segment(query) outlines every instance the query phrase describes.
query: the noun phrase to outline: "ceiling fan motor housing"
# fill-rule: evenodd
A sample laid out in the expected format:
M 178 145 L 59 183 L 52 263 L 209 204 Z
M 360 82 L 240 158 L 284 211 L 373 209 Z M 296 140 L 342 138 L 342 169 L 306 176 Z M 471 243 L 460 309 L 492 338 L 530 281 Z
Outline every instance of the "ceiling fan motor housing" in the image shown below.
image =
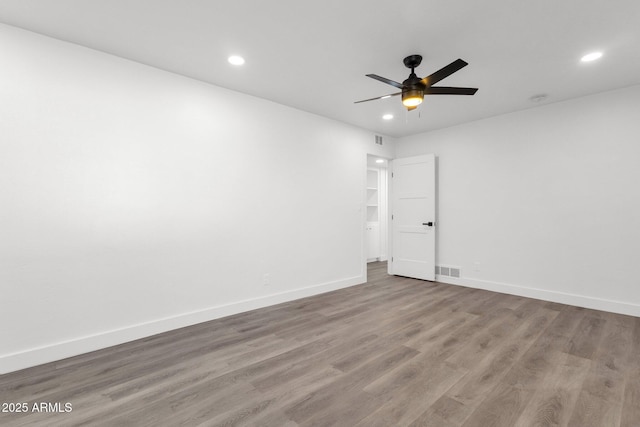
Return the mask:
M 415 55 L 411 55 L 404 58 L 403 61 L 404 65 L 408 68 L 412 69 L 412 70 L 420 65 L 422 60 L 422 56 L 417 54 Z

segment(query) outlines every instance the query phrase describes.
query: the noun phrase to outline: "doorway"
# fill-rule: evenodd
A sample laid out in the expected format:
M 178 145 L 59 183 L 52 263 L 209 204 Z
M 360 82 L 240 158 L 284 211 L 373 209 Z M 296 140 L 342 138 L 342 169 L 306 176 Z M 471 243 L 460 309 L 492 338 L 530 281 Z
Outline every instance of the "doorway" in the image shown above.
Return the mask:
M 373 155 L 367 155 L 366 188 L 366 196 L 365 255 L 366 262 L 385 261 L 388 259 L 388 171 L 389 159 Z

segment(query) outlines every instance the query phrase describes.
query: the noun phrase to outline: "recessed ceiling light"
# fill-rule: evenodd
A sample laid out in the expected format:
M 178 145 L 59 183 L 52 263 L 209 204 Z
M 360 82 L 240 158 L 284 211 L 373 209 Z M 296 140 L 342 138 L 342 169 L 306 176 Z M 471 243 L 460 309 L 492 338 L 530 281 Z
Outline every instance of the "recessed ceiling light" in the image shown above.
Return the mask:
M 385 120 L 389 120 L 393 119 L 394 116 L 391 114 L 385 114 L 381 117 Z
M 243 57 L 235 55 L 228 57 L 228 62 L 234 65 L 242 65 L 245 63 L 245 59 Z
M 379 164 L 385 163 L 384 162 L 384 160 L 382 159 L 377 159 L 375 162 Z
M 585 55 L 581 58 L 581 62 L 590 62 L 598 59 L 602 57 L 602 52 L 593 52 Z

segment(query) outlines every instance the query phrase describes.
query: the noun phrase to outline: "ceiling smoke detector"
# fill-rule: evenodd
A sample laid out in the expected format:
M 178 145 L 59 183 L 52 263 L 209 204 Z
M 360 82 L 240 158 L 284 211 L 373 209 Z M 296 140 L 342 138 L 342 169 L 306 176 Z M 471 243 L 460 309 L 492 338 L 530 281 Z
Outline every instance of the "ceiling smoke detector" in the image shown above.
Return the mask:
M 537 94 L 539 95 L 535 95 L 529 98 L 530 101 L 535 103 L 539 103 L 546 100 L 548 97 L 548 95 L 544 94 Z

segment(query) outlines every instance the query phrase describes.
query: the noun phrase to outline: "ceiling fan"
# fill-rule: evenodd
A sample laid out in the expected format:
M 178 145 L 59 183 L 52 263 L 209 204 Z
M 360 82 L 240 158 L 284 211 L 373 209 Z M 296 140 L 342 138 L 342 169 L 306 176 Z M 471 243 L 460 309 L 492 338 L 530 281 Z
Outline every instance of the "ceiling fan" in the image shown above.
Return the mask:
M 419 66 L 422 60 L 422 55 L 410 55 L 403 60 L 406 67 L 411 69 L 411 73 L 408 78 L 401 83 L 373 74 L 367 74 L 366 76 L 388 84 L 402 90 L 401 92 L 355 102 L 359 103 L 388 98 L 392 96 L 402 95 L 402 103 L 409 111 L 415 109 L 418 105 L 422 103 L 424 95 L 474 95 L 478 89 L 474 88 L 450 87 L 432 87 L 438 82 L 465 67 L 468 63 L 460 58 L 430 75 L 421 79 L 415 75 L 414 69 Z

